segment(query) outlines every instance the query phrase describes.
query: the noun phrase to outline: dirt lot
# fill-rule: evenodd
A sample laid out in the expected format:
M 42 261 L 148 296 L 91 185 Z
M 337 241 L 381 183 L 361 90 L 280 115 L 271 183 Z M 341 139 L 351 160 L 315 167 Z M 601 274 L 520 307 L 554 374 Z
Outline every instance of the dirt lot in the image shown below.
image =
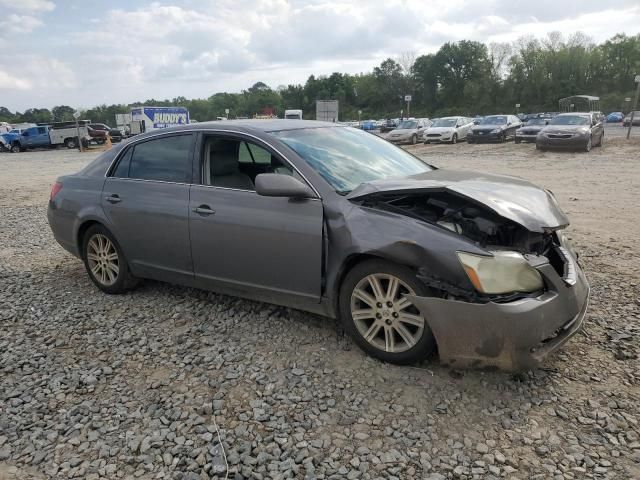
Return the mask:
M 594 290 L 585 330 L 540 369 L 517 375 L 487 371 L 458 371 L 438 366 L 437 358 L 413 367 L 390 366 L 371 359 L 336 333 L 336 323 L 310 314 L 149 281 L 130 294 L 113 298 L 99 293 L 89 282 L 81 264 L 55 244 L 46 222 L 46 203 L 51 184 L 57 175 L 78 170 L 96 155 L 58 150 L 0 156 L 0 478 L 224 478 L 228 467 L 228 478 L 394 478 L 627 479 L 640 478 L 640 273 L 640 139 L 609 138 L 605 146 L 588 153 L 536 152 L 533 145 L 420 145 L 407 148 L 436 166 L 521 176 L 553 191 L 572 221 L 570 232 Z

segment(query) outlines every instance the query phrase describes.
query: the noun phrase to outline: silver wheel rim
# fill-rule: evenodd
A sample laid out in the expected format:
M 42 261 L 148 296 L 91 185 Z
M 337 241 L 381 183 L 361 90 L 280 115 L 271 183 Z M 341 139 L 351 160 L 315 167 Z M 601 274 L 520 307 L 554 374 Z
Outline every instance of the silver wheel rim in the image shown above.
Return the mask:
M 101 284 L 105 286 L 113 285 L 117 280 L 119 272 L 119 260 L 117 252 L 113 243 L 105 236 L 101 234 L 97 234 L 92 236 L 87 245 L 87 260 L 89 268 L 94 278 Z
M 407 299 L 404 295 L 415 295 L 414 290 L 397 277 L 389 274 L 371 274 L 359 281 L 352 292 L 350 306 L 352 319 L 360 335 L 371 345 L 383 351 L 391 353 L 400 353 L 408 350 L 415 346 L 423 335 L 425 323 L 424 319 L 416 307 Z
M 592 147 L 592 140 L 591 137 L 588 141 L 586 148 L 587 151 L 590 151 Z

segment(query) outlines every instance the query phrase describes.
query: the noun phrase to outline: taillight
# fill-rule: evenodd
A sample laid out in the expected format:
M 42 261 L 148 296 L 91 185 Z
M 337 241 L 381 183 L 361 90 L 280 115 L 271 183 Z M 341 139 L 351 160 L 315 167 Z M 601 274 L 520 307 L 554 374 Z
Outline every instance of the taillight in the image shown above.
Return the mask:
M 63 186 L 64 185 L 60 182 L 56 182 L 56 183 L 52 185 L 52 187 L 50 195 L 50 201 L 52 201 L 55 197 L 61 190 Z

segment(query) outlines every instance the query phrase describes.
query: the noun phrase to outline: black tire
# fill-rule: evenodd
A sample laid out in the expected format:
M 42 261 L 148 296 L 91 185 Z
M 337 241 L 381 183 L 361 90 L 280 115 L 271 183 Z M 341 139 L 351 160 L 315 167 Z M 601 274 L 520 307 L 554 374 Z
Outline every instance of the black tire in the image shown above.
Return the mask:
M 23 152 L 22 148 L 19 143 L 14 143 L 11 147 L 10 151 L 13 153 L 20 153 L 22 150 Z
M 386 362 L 397 364 L 411 364 L 424 360 L 432 354 L 436 347 L 435 339 L 428 324 L 425 320 L 421 331 L 413 325 L 410 329 L 410 334 L 419 336 L 413 346 L 403 351 L 389 352 L 377 347 L 365 339 L 353 319 L 351 311 L 352 294 L 357 285 L 367 277 L 374 274 L 392 275 L 412 289 L 419 296 L 427 296 L 431 294 L 428 288 L 416 278 L 415 274 L 410 268 L 380 259 L 374 259 L 365 261 L 355 266 L 346 276 L 341 286 L 339 301 L 339 314 L 344 327 L 361 349 L 370 355 Z M 421 316 L 416 307 L 412 305 L 401 311 Z M 383 341 L 377 337 L 385 332 L 380 326 L 375 336 L 376 341 Z M 400 335 L 392 328 L 394 339 L 402 341 Z M 386 322 L 392 322 L 401 323 L 389 317 Z M 371 324 L 379 320 L 371 318 Z M 387 311 L 394 311 L 392 307 L 387 309 Z M 409 324 L 402 323 L 405 328 Z
M 128 264 L 118 243 L 114 236 L 110 233 L 108 229 L 101 225 L 95 224 L 86 231 L 82 243 L 82 258 L 86 269 L 89 276 L 92 281 L 99 289 L 108 294 L 121 294 L 134 287 L 139 282 L 130 272 Z M 117 262 L 118 270 L 114 281 L 108 284 L 104 282 L 94 274 L 90 265 L 89 252 L 89 243 L 98 236 L 105 237 L 111 242 L 117 256 Z
M 536 144 L 536 149 L 543 152 L 546 151 L 546 148 L 541 146 L 537 143 Z
M 601 135 L 600 139 L 597 146 L 600 147 L 604 146 L 603 145 L 604 137 L 604 131 Z
M 500 137 L 499 139 L 499 143 L 504 143 L 506 140 L 506 135 L 504 132 Z
M 415 134 L 413 134 L 411 138 L 411 145 L 415 145 L 417 142 L 417 135 Z
M 451 144 L 457 144 L 457 138 L 458 140 L 457 133 L 454 133 L 451 140 Z
M 473 144 L 474 142 L 474 140 L 470 138 L 467 138 L 467 143 L 469 144 Z
M 520 144 L 521 143 L 521 139 L 520 139 L 517 137 L 515 137 L 515 140 L 514 140 L 516 144 Z
M 64 145 L 69 149 L 73 149 L 78 148 L 78 145 L 77 138 L 68 138 L 64 140 Z

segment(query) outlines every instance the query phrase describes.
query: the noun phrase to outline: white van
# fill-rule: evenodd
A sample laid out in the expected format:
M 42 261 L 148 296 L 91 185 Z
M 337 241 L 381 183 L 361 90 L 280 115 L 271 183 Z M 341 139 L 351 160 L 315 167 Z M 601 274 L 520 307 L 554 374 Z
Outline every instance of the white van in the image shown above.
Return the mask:
M 291 109 L 289 110 L 285 110 L 284 118 L 287 119 L 302 119 L 302 110 L 300 109 Z

